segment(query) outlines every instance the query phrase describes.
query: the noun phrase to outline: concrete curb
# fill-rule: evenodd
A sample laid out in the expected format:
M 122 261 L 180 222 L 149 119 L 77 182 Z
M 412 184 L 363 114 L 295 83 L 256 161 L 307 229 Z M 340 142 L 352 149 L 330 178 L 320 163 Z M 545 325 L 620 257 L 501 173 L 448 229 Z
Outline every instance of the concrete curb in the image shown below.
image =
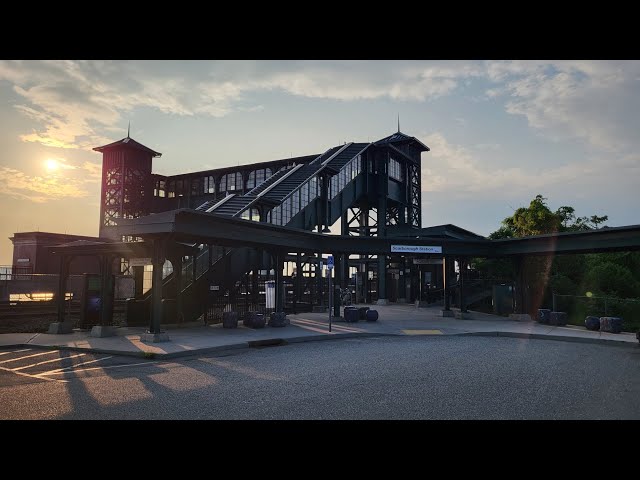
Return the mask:
M 309 335 L 296 337 L 267 339 L 244 341 L 240 343 L 208 347 L 178 352 L 162 353 L 148 352 L 138 351 L 134 352 L 100 348 L 91 348 L 62 345 L 46 345 L 22 344 L 4 345 L 0 346 L 0 350 L 12 348 L 31 348 L 43 350 L 76 351 L 76 352 L 95 353 L 151 359 L 168 359 L 212 353 L 218 353 L 228 351 L 234 351 L 259 347 L 275 346 L 299 343 L 346 339 L 360 337 L 401 336 L 400 334 L 388 333 L 343 333 L 345 334 L 327 335 Z
M 606 344 L 612 346 L 635 347 L 639 346 L 633 343 L 620 340 L 590 338 L 543 334 L 512 332 L 504 332 L 494 331 L 492 332 L 469 332 L 453 335 L 468 336 L 507 337 L 514 338 L 535 339 L 559 341 L 578 343 L 601 344 Z
M 283 346 L 289 344 L 326 341 L 357 338 L 366 338 L 390 336 L 395 337 L 409 336 L 401 333 L 390 333 L 370 332 L 354 333 L 327 334 L 317 335 L 309 335 L 287 338 L 279 338 L 244 341 L 236 344 L 222 345 L 169 353 L 161 353 L 137 351 L 133 352 L 101 348 L 87 348 L 63 345 L 41 345 L 26 343 L 6 345 L 1 345 L 0 350 L 14 348 L 31 348 L 43 350 L 51 350 L 85 352 L 151 359 L 160 359 L 167 360 L 176 358 L 231 351 L 272 346 Z M 484 332 L 470 332 L 442 334 L 438 337 L 455 336 L 470 336 L 503 337 L 560 341 L 579 343 L 602 344 L 616 346 L 637 347 L 637 344 L 613 339 L 601 339 L 530 333 L 491 331 Z

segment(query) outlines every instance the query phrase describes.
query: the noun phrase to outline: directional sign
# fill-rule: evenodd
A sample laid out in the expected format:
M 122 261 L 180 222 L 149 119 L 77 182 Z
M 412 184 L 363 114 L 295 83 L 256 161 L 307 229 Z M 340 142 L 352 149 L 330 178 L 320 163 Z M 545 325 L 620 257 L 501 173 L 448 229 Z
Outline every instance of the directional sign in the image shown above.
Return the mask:
M 331 270 L 332 269 L 334 268 L 334 257 L 332 256 L 328 256 L 327 259 L 327 269 Z

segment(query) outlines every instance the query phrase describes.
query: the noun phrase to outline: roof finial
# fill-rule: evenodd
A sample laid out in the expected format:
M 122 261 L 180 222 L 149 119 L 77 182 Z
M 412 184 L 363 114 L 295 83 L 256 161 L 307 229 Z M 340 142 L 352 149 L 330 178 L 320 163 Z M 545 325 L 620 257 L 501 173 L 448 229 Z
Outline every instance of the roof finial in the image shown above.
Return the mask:
M 130 122 L 129 120 L 128 127 L 127 138 L 130 138 Z
M 398 133 L 400 133 L 400 125 L 399 112 L 398 115 Z

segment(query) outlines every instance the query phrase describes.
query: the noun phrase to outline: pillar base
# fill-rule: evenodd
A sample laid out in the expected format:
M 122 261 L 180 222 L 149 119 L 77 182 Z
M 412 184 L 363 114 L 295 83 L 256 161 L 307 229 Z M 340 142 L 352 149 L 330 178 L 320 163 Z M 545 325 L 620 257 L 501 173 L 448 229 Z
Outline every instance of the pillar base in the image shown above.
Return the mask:
M 313 306 L 312 309 L 312 313 L 324 313 L 328 312 L 328 307 L 324 306 Z
M 455 316 L 456 319 L 470 319 L 471 317 L 469 313 L 467 312 L 455 312 L 454 316 Z
M 116 328 L 112 326 L 105 326 L 97 325 L 92 328 L 90 335 L 92 337 L 100 338 L 114 336 L 116 335 Z
M 140 336 L 140 341 L 148 343 L 154 343 L 165 342 L 170 341 L 168 334 L 164 332 L 160 333 L 151 333 L 147 332 Z
M 377 305 L 381 305 L 384 306 L 389 305 L 389 301 L 388 299 L 380 298 L 382 299 L 378 299 L 376 303 Z
M 453 311 L 449 310 L 441 310 L 440 312 L 442 317 L 454 317 L 455 315 Z
M 73 324 L 70 322 L 55 322 L 50 324 L 47 334 L 65 334 L 72 333 L 73 329 Z
M 511 313 L 513 314 L 509 314 L 509 319 L 517 321 L 528 322 L 529 322 L 533 321 L 530 315 L 528 314 L 517 314 Z

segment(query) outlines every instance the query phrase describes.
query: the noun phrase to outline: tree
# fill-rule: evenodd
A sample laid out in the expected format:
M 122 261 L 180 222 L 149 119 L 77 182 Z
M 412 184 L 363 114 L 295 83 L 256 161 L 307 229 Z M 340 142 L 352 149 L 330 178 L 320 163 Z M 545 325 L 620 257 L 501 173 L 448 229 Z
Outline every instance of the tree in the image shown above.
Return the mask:
M 545 234 L 559 231 L 561 226 L 561 218 L 558 214 L 551 211 L 546 203 L 546 198 L 539 194 L 529 203 L 529 208 L 522 207 L 518 208 L 511 217 L 505 218 L 502 223 L 504 227 L 510 229 L 515 237 Z
M 596 229 L 609 218 L 605 215 L 601 217 L 597 215 L 578 217 L 573 206 L 560 206 L 554 213 L 547 204 L 547 199 L 539 193 L 530 203 L 528 207 L 521 207 L 514 211 L 513 215 L 504 219 L 498 229 L 489 235 L 492 240 L 562 232 L 580 231 Z M 565 294 L 579 294 L 578 285 L 584 285 L 585 276 L 598 264 L 597 258 L 589 260 L 586 255 L 571 255 L 556 257 L 552 255 L 526 258 L 524 264 L 525 280 L 529 287 L 529 293 L 533 301 L 532 308 L 537 308 L 550 298 L 551 290 Z M 511 260 L 501 259 L 476 259 L 473 264 L 485 278 L 513 279 Z M 620 273 L 616 268 L 609 266 L 605 268 L 599 268 L 598 272 L 607 275 L 607 282 L 595 284 L 594 275 L 589 276 L 594 289 L 605 290 L 611 293 L 616 288 L 627 293 L 634 290 L 633 286 L 629 289 L 621 289 L 620 283 L 614 283 L 612 279 L 614 270 Z M 618 262 L 613 262 L 621 266 Z

